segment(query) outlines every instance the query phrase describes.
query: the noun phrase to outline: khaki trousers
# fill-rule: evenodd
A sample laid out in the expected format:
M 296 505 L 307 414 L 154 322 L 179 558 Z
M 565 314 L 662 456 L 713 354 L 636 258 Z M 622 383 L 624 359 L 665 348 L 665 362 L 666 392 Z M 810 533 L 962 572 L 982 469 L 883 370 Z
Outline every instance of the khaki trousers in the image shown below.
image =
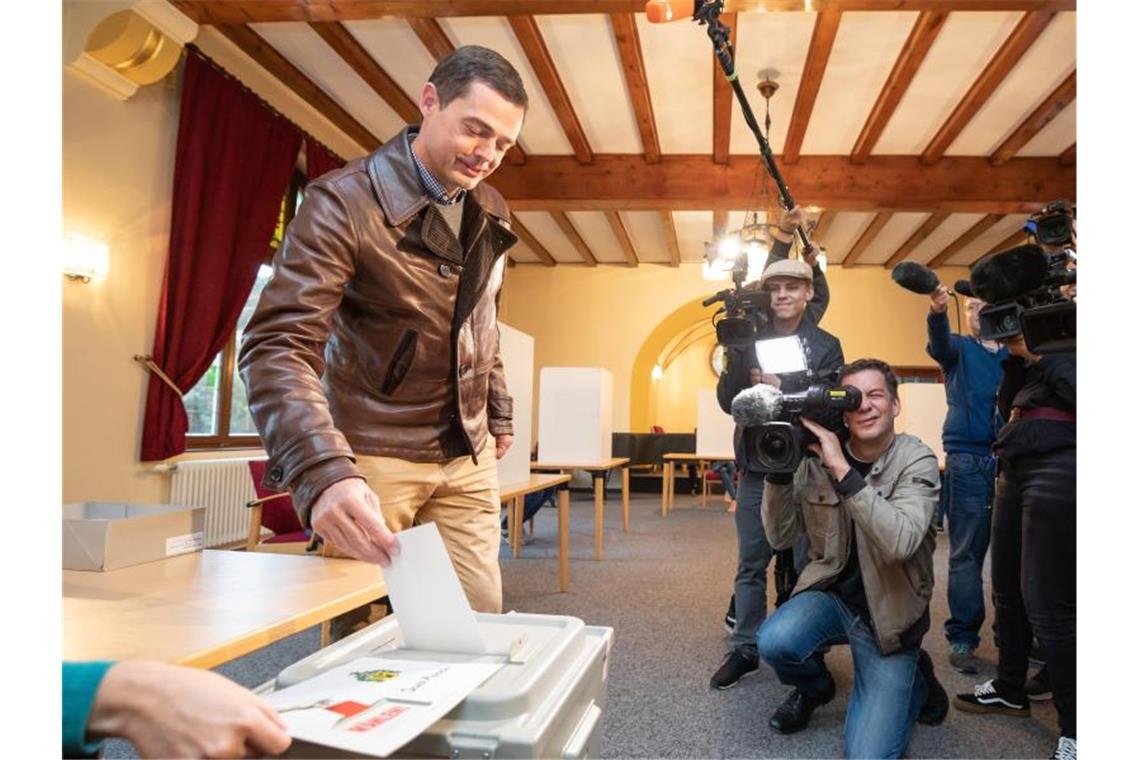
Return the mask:
M 419 463 L 396 458 L 357 455 L 357 466 L 378 498 L 385 523 L 391 531 L 398 532 L 419 524 L 434 522 L 437 526 L 463 589 L 473 610 L 479 612 L 500 613 L 502 605 L 502 587 L 499 560 L 500 536 L 500 503 L 498 477 L 492 438 L 479 450 L 477 466 L 469 455 L 437 463 Z M 334 547 L 325 556 L 346 556 Z

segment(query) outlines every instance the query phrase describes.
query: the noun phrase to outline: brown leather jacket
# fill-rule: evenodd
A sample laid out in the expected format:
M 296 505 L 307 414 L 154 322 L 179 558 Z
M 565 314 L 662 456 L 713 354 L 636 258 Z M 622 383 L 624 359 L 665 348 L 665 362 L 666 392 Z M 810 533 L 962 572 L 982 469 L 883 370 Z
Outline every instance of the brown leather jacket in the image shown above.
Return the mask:
M 374 152 L 310 183 L 305 198 L 274 260 L 274 272 L 245 331 L 238 363 L 248 392 L 250 410 L 269 456 L 265 485 L 292 491 L 300 519 L 307 527 L 313 501 L 331 483 L 359 475 L 353 452 L 424 462 L 477 453 L 490 434 L 512 434 L 512 402 L 507 390 L 499 349 L 497 302 L 503 279 L 506 251 L 516 242 L 504 199 L 484 183 L 466 195 L 460 241 L 425 192 L 415 166 L 405 130 Z

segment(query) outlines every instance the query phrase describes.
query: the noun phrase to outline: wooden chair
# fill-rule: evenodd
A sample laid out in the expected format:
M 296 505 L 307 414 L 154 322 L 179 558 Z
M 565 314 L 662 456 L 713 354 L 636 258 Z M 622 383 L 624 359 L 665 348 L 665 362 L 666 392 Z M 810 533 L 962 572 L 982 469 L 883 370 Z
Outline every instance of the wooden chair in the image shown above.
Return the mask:
M 287 492 L 276 492 L 262 486 L 267 460 L 250 460 L 248 464 L 257 497 L 245 505 L 250 511 L 250 522 L 246 545 L 247 551 L 303 554 L 311 550 L 312 532 L 304 529 L 297 517 L 291 495 Z M 260 538 L 263 526 L 274 534 L 264 539 Z

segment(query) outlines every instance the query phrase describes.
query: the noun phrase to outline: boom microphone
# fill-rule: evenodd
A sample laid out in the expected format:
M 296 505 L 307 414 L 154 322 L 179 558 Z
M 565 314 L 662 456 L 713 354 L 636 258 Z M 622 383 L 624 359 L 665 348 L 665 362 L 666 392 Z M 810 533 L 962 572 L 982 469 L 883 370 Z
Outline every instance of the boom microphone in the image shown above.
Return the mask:
M 734 421 L 741 427 L 751 427 L 765 424 L 779 418 L 780 410 L 783 397 L 779 389 L 761 382 L 742 391 L 735 396 L 731 405 L 731 410 Z
M 910 261 L 904 261 L 895 266 L 891 274 L 892 279 L 900 286 L 912 292 L 924 295 L 928 295 L 937 290 L 940 284 L 938 277 L 933 270 L 919 263 Z
M 1037 290 L 1046 282 L 1049 266 L 1048 258 L 1041 247 L 1031 244 L 1020 246 L 985 257 L 970 269 L 970 285 L 976 297 L 990 304 L 1010 301 Z
M 695 0 L 651 0 L 645 4 L 645 11 L 648 21 L 652 23 L 662 23 L 680 20 L 693 20 Z

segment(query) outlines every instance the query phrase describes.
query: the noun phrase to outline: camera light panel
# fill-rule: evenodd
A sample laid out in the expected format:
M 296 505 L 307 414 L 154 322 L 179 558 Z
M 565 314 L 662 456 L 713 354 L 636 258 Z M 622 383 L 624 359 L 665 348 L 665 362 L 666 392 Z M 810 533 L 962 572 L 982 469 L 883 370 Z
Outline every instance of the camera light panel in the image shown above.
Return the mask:
M 778 374 L 802 372 L 808 370 L 808 364 L 803 345 L 797 335 L 762 340 L 755 343 L 755 349 L 758 362 L 764 373 Z

